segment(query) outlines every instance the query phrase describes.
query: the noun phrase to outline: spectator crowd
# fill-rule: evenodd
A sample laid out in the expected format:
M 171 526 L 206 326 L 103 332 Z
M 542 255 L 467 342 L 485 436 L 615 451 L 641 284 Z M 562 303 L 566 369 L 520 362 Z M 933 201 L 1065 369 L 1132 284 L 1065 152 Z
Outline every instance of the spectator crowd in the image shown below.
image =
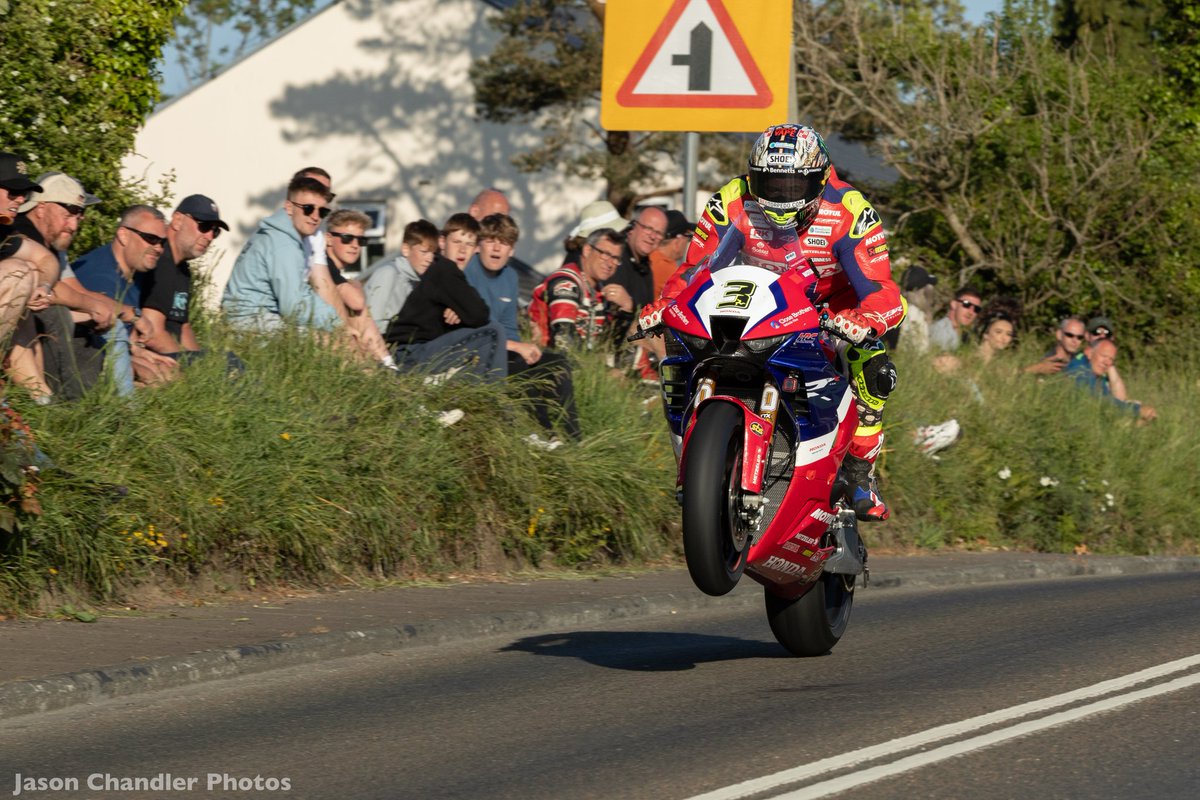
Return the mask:
M 261 220 L 236 259 L 221 299 L 221 310 L 233 327 L 266 335 L 290 325 L 306 329 L 348 359 L 395 372 L 420 372 L 426 380 L 514 381 L 526 395 L 541 432 L 528 436 L 530 445 L 549 450 L 582 437 L 568 353 L 573 350 L 603 351 L 617 373 L 657 385 L 656 363 L 663 355 L 661 337 L 626 344 L 640 309 L 655 300 L 684 257 L 695 226 L 679 211 L 645 205 L 627 221 L 607 200 L 590 203 L 564 239 L 562 265 L 524 294 L 515 257 L 521 234 L 503 192 L 486 188 L 469 206 L 441 223 L 416 219 L 405 225 L 400 250 L 358 272 L 372 220 L 359 211 L 337 208 L 332 176 L 320 167 L 307 167 L 291 176 L 278 209 Z M 169 214 L 140 203 L 123 209 L 109 241 L 86 253 L 71 255 L 71 245 L 89 208 L 101 202 L 74 177 L 55 171 L 31 178 L 17 155 L 0 152 L 0 331 L 7 382 L 22 387 L 37 404 L 76 399 L 105 379 L 123 396 L 171 379 L 206 352 L 191 323 L 195 307 L 191 266 L 229 228 L 213 199 L 199 193 L 184 197 Z M 1020 307 L 1000 297 L 986 303 L 979 292 L 966 286 L 955 291 L 944 311 L 937 306 L 937 277 L 913 265 L 901 279 L 908 310 L 904 326 L 889 334 L 889 346 L 928 354 L 943 373 L 991 363 L 1013 345 L 1020 325 Z M 1118 344 L 1109 318 L 1068 316 L 1059 323 L 1046 355 L 1023 370 L 1034 375 L 1062 375 L 1146 421 L 1155 419 L 1155 409 L 1130 398 L 1117 365 Z M 953 441 L 958 429 L 928 425 L 917 432 L 929 451 Z M 463 412 L 453 409 L 434 413 L 443 425 L 455 424 Z M 236 355 L 225 353 L 231 372 L 244 369 Z
M 548 450 L 582 437 L 575 401 L 569 350 L 602 350 L 617 373 L 654 382 L 661 343 L 628 345 L 638 308 L 656 298 L 658 283 L 677 268 L 695 228 L 679 212 L 644 206 L 628 222 L 606 200 L 588 205 L 564 242 L 563 265 L 527 292 L 515 254 L 521 234 L 503 192 L 485 188 L 464 211 L 452 214 L 440 226 L 421 218 L 405 225 L 399 253 L 358 270 L 372 220 L 360 211 L 337 208 L 332 176 L 320 167 L 305 167 L 290 177 L 279 208 L 259 222 L 237 257 L 221 297 L 221 312 L 233 328 L 263 336 L 290 326 L 304 329 L 349 360 L 395 372 L 419 372 L 428 383 L 452 380 L 513 381 L 527 397 L 540 430 L 526 441 Z M 170 380 L 207 352 L 195 333 L 192 265 L 228 227 L 215 200 L 200 193 L 184 197 L 169 214 L 142 203 L 123 209 L 108 241 L 84 254 L 71 254 L 71 245 L 89 208 L 102 202 L 73 177 L 56 171 L 33 178 L 16 154 L 0 153 L 0 330 L 7 383 L 23 388 L 37 404 L 73 400 L 106 381 L 122 396 Z M 457 423 L 461 410 L 435 412 L 443 425 Z M 233 353 L 224 354 L 232 373 L 245 368 Z

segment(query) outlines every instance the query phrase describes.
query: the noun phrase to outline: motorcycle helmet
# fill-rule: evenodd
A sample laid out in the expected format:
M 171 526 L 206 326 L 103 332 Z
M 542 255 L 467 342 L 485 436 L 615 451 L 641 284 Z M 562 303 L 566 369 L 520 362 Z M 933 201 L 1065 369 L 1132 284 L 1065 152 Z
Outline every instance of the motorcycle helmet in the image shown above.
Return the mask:
M 750 192 L 773 224 L 783 228 L 797 227 L 806 228 L 814 220 L 820 205 L 820 199 L 831 172 L 831 164 L 825 143 L 817 132 L 808 126 L 790 123 L 770 127 L 760 135 L 753 145 L 748 165 L 748 183 Z

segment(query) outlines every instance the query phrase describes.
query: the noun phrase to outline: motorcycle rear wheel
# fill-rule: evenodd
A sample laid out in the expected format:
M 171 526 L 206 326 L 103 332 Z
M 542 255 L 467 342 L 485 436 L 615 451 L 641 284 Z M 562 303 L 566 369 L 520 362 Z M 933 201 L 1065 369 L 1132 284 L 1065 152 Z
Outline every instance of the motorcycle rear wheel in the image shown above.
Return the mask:
M 743 447 L 742 431 L 743 415 L 740 409 L 730 403 L 716 402 L 703 408 L 688 441 L 683 483 L 683 544 L 689 572 L 697 588 L 709 595 L 720 596 L 732 590 L 744 572 L 750 547 L 749 532 L 739 513 L 740 506 Z
M 847 628 L 853 603 L 854 576 L 823 573 L 810 590 L 798 598 L 789 600 L 778 597 L 769 590 L 765 591 L 766 612 L 771 629 L 778 642 L 794 656 L 808 657 L 826 654 L 836 645 Z

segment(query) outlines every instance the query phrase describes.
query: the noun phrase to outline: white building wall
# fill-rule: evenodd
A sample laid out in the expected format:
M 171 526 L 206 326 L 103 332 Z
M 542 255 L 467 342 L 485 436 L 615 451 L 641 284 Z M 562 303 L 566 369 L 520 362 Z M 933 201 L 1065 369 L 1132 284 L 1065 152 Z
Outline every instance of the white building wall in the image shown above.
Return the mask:
M 507 193 L 522 234 L 516 254 L 545 273 L 560 262 L 562 237 L 574 224 L 582 207 L 602 194 L 603 185 L 547 173 L 528 175 L 517 172 L 510 159 L 538 141 L 528 127 L 477 121 L 468 69 L 474 59 L 490 53 L 496 37 L 485 18 L 496 11 L 479 0 L 341 0 L 300 24 L 216 77 L 159 108 L 148 120 L 124 166 L 127 177 L 156 181 L 173 170 L 173 203 L 194 192 L 212 196 L 232 230 L 216 241 L 207 258 L 216 292 L 223 286 L 238 252 L 259 221 L 282 205 L 287 181 L 296 170 L 314 164 L 332 173 L 337 202 L 379 200 L 388 204 L 387 252 L 397 250 L 404 224 L 422 216 L 440 226 L 453 212 L 464 211 L 479 190 L 492 185 Z

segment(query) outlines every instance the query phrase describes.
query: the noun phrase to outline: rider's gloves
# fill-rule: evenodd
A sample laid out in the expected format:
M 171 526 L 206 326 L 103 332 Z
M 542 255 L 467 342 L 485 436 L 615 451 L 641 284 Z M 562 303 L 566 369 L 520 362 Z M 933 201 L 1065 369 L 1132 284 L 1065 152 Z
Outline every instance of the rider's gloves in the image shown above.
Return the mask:
M 643 307 L 639 313 L 638 322 L 639 331 L 647 332 L 661 325 L 663 313 L 667 305 L 666 301 L 659 299 Z
M 862 314 L 854 309 L 839 312 L 832 317 L 828 319 L 827 327 L 856 345 L 860 344 L 868 338 L 877 335 L 873 327 Z

